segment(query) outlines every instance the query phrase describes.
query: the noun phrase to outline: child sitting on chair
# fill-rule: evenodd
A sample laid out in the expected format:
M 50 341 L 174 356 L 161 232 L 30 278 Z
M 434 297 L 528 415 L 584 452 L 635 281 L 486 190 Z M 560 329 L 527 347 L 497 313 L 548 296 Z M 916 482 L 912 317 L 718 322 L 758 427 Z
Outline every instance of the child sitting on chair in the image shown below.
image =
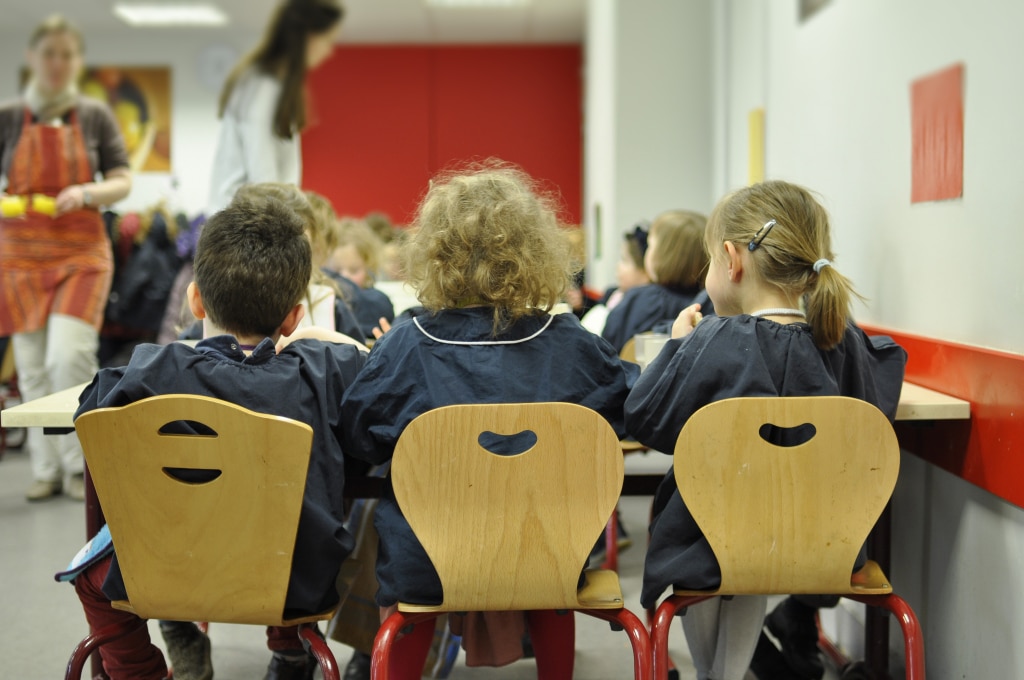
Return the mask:
M 345 471 L 341 445 L 340 396 L 364 364 L 365 354 L 346 336 L 321 329 L 309 329 L 308 333 L 333 342 L 311 339 L 299 331 L 279 353 L 275 345 L 281 336 L 292 334 L 298 324 L 311 273 L 311 254 L 302 219 L 277 198 L 252 194 L 240 197 L 206 223 L 195 253 L 195 279 L 186 292 L 192 312 L 204 322 L 205 338 L 193 348 L 181 343 L 138 346 L 127 367 L 101 370 L 82 394 L 76 416 L 97 408 L 122 406 L 154 395 L 182 393 L 219 398 L 257 412 L 281 416 L 310 424 L 314 436 L 286 603 L 287 617 L 318 614 L 338 604 L 335 581 L 341 564 L 353 548 L 352 538 L 343 528 L 342 489 Z M 71 576 L 93 632 L 136 615 L 113 609 L 110 601 L 128 599 L 115 554 L 111 553 Z M 144 625 L 131 634 L 99 648 L 105 669 L 112 679 L 163 679 L 169 674 L 161 651 L 152 645 Z M 176 680 L 213 677 L 209 640 L 193 623 L 161 623 Z M 267 628 L 268 647 L 274 652 L 266 678 L 310 678 L 314 661 L 304 651 L 295 628 Z
M 533 181 L 523 173 L 493 161 L 464 173 L 435 181 L 420 206 L 415 228 L 405 250 L 409 279 L 427 311 L 395 327 L 377 341 L 362 372 L 342 399 L 346 454 L 376 464 L 390 460 L 403 429 L 421 413 L 452 404 L 562 401 L 582 405 L 601 413 L 619 434 L 623 433 L 623 402 L 639 371 L 635 365 L 622 363 L 609 343 L 583 329 L 573 315 L 548 313 L 570 284 L 572 270 L 566 234 L 559 228 L 551 202 L 536 192 Z M 470 613 L 465 617 L 463 635 L 468 665 L 505 665 L 523 656 L 522 635 L 529 627 L 541 680 L 561 680 L 572 676 L 574 645 L 573 617 L 547 611 Z M 437 604 L 442 601 L 442 586 L 430 560 L 391 494 L 381 499 L 374 519 L 380 538 L 377 568 L 378 602 L 385 616 L 398 602 Z M 433 623 L 417 625 L 394 649 L 391 678 L 418 678 L 432 638 Z
M 628 431 L 646 445 L 663 452 L 674 452 L 677 437 L 688 418 L 707 403 L 735 397 L 848 396 L 872 403 L 893 419 L 901 390 L 906 353 L 888 338 L 869 338 L 849 320 L 853 286 L 834 266 L 828 214 L 807 190 L 785 182 L 773 181 L 744 188 L 724 198 L 711 215 L 704 240 L 710 260 L 706 286 L 719 316 L 701 319 L 698 303 L 681 311 L 672 329 L 672 338 L 637 383 L 626 404 Z M 695 590 L 711 590 L 722 581 L 718 562 L 680 494 L 671 468 L 660 485 L 654 502 L 641 599 L 644 608 L 655 607 L 661 592 L 673 586 Z M 682 622 L 699 680 L 742 680 L 750 664 L 765 613 L 766 597 L 738 596 L 728 600 L 717 598 L 689 607 Z
M 668 327 L 682 309 L 694 303 L 702 303 L 706 315 L 713 312 L 704 290 L 704 277 L 708 262 L 702 243 L 706 218 L 698 213 L 681 210 L 671 210 L 658 215 L 650 227 L 644 259 L 644 266 L 651 283 L 631 288 L 609 312 L 601 335 L 619 351 L 636 334 L 651 330 L 660 325 Z
M 378 236 L 364 222 L 350 218 L 345 218 L 336 222 L 336 246 L 327 259 L 325 269 L 343 283 L 352 287 L 351 305 L 361 328 L 368 338 L 373 337 L 373 331 L 382 317 L 391 323 L 395 317 L 393 304 L 386 294 L 374 287 L 380 264 L 380 258 L 383 246 Z

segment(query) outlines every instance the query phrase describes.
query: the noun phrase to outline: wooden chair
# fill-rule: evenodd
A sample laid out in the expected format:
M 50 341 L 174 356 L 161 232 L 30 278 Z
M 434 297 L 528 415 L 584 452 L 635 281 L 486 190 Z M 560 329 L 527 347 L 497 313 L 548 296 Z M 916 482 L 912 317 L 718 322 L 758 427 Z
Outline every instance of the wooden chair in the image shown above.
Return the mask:
M 610 622 L 627 630 L 633 647 L 635 677 L 650 678 L 649 634 L 638 618 L 624 607 L 617 574 L 602 570 L 587 570 L 585 586 L 578 588 L 580 574 L 597 537 L 614 508 L 623 482 L 622 454 L 614 431 L 599 414 L 581 406 L 561 403 L 463 405 L 443 407 L 419 416 L 405 429 L 397 445 L 392 464 L 392 479 L 396 500 L 438 572 L 444 591 L 444 603 L 433 607 L 399 602 L 397 611 L 382 624 L 373 647 L 373 680 L 387 679 L 391 645 L 402 628 L 433 618 L 442 612 L 526 610 L 575 610 Z M 480 434 L 512 435 L 532 430 L 537 440 L 526 452 L 508 456 L 493 454 L 480 444 Z
M 682 497 L 713 550 L 721 568 L 721 586 L 715 591 L 677 590 L 659 606 L 652 630 L 655 676 L 667 677 L 669 629 L 674 615 L 683 607 L 720 595 L 775 594 L 835 594 L 886 609 L 896 615 L 904 633 L 907 678 L 924 678 L 924 650 L 920 626 L 910 606 L 895 594 L 878 565 L 871 561 L 850 576 L 859 551 L 891 496 L 899 471 L 899 445 L 890 423 L 878 409 L 864 401 L 843 397 L 815 397 L 807 398 L 746 398 L 725 400 L 709 404 L 690 417 L 677 440 L 674 463 L 675 477 Z M 795 428 L 810 423 L 814 429 L 812 437 L 796 446 L 784 447 L 768 443 L 758 434 L 767 423 L 780 428 Z
M 326 644 L 316 633 L 313 621 L 329 620 L 334 610 L 298 619 L 285 619 L 283 614 L 313 435 L 309 425 L 284 418 L 256 413 L 217 399 L 190 395 L 167 395 L 148 398 L 123 407 L 100 409 L 81 415 L 75 423 L 92 479 L 107 519 L 129 599 L 112 603 L 114 608 L 137 614 L 142 619 L 202 621 L 300 627 L 299 634 L 324 671 L 325 678 L 339 678 L 337 663 Z M 113 626 L 91 634 L 78 645 L 69 662 L 66 678 L 79 678 L 85 660 L 97 647 L 130 632 L 130 628 Z M 203 424 L 214 433 L 203 436 L 162 433 L 166 425 L 181 421 Z M 216 478 L 204 483 L 186 483 L 174 476 L 175 470 L 204 470 Z
M 637 363 L 636 354 L 636 341 L 635 336 L 626 341 L 619 353 L 620 359 L 632 363 Z

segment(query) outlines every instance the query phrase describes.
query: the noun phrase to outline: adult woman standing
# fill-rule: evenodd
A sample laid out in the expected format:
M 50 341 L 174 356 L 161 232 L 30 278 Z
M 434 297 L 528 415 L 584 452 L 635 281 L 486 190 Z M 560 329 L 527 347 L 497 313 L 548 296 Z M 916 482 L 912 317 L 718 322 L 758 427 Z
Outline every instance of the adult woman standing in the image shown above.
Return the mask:
M 0 181 L 5 179 L 6 217 L 0 217 L 0 336 L 11 334 L 21 391 L 27 401 L 89 380 L 97 370 L 98 335 L 112 278 L 112 253 L 98 206 L 113 204 L 128 195 L 131 185 L 128 154 L 113 115 L 104 103 L 79 96 L 76 83 L 83 65 L 84 42 L 79 31 L 63 17 L 53 15 L 37 27 L 30 37 L 27 59 L 32 75 L 21 99 L 0 107 Z M 84 495 L 82 453 L 75 436 L 45 437 L 40 429 L 32 429 L 29 436 L 34 482 L 25 495 L 30 500 L 41 500 L 64 492 L 80 500 Z
M 301 153 L 299 136 L 307 121 L 305 90 L 306 75 L 330 56 L 341 26 L 344 11 L 338 0 L 284 0 L 276 10 L 259 45 L 236 66 L 228 78 L 221 93 L 219 112 L 222 121 L 213 167 L 209 208 L 211 214 L 227 206 L 240 186 L 251 183 L 272 182 L 301 185 Z

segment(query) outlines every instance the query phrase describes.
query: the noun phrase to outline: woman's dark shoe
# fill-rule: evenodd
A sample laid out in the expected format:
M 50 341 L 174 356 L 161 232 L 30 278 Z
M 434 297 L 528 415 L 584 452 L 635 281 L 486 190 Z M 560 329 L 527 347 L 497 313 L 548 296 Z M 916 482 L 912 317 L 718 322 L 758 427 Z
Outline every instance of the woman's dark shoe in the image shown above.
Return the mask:
M 369 680 L 371 676 L 371 658 L 368 654 L 355 650 L 344 671 L 343 680 Z

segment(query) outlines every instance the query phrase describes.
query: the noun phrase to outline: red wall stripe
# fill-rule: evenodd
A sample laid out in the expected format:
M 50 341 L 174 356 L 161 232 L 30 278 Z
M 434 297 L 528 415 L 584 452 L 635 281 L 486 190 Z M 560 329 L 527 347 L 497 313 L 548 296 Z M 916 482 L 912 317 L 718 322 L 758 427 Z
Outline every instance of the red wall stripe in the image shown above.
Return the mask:
M 309 77 L 314 123 L 303 135 L 304 186 L 330 198 L 339 214 L 361 215 L 374 210 L 386 211 L 397 223 L 407 222 L 433 175 L 457 162 L 495 156 L 517 164 L 561 196 L 565 221 L 579 223 L 582 212 L 582 57 L 579 45 L 482 47 L 404 46 L 341 47 Z
M 971 402 L 971 420 L 967 422 L 942 422 L 924 426 L 901 424 L 901 443 L 919 456 L 1016 505 L 1024 507 L 1024 355 L 1016 354 L 916 335 L 879 327 L 862 326 L 867 333 L 889 335 L 908 351 L 906 380 Z

